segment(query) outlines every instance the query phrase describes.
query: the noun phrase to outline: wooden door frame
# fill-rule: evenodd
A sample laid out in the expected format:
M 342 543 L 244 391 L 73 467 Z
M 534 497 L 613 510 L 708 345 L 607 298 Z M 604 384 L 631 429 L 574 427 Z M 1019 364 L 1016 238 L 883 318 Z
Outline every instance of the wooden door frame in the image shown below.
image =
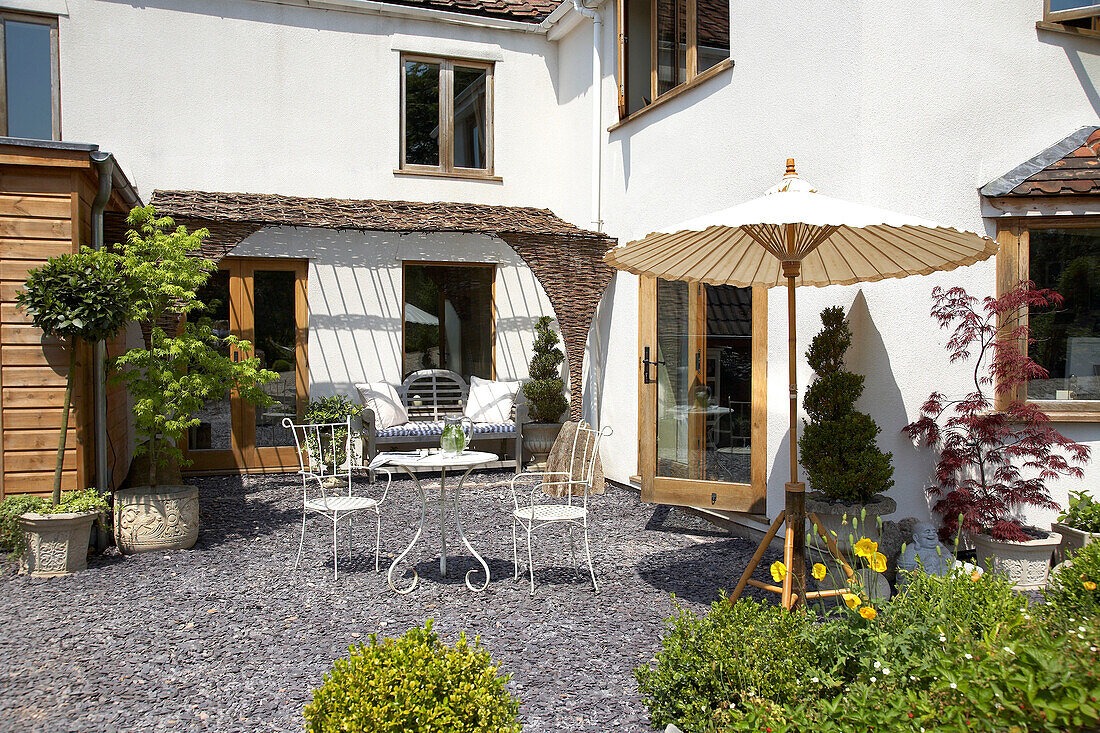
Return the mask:
M 296 391 L 296 410 L 299 415 L 304 414 L 309 401 L 308 331 L 308 260 L 285 258 L 223 257 L 218 268 L 230 272 L 230 297 L 229 308 L 230 332 L 254 344 L 254 274 L 256 270 L 291 272 L 295 273 L 295 317 L 297 328 L 295 351 Z M 255 407 L 242 401 L 234 392 L 231 396 L 231 446 L 229 450 L 205 450 L 192 453 L 188 451 L 186 434 L 182 442 L 186 457 L 194 462 L 185 473 L 218 473 L 235 472 L 264 473 L 297 470 L 298 460 L 294 446 L 255 447 Z
M 750 483 L 717 482 L 656 476 L 656 380 L 646 385 L 644 377 L 644 354 L 647 347 L 656 355 L 656 302 L 657 278 L 639 277 L 639 344 L 638 389 L 639 393 L 638 462 L 643 502 L 700 507 L 764 515 L 766 510 L 767 414 L 767 289 L 762 287 L 752 287 L 751 408 Z M 697 303 L 702 287 L 693 283 L 692 300 Z M 692 313 L 702 310 L 689 304 Z

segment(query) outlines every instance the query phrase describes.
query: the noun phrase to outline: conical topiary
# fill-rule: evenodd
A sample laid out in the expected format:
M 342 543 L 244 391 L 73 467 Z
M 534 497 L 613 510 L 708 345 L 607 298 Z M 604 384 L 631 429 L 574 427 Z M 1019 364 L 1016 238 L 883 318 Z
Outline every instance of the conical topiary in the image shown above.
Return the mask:
M 803 405 L 810 418 L 799 441 L 801 461 L 813 489 L 834 500 L 858 504 L 868 503 L 875 494 L 883 492 L 893 485 L 892 455 L 879 449 L 875 440 L 880 429 L 869 415 L 855 410 L 854 405 L 864 390 L 864 376 L 845 370 L 843 360 L 853 338 L 841 307 L 831 307 L 821 312 L 823 328 L 813 339 L 807 353 L 808 364 L 817 372 L 806 392 Z
M 533 345 L 533 355 L 529 365 L 530 380 L 523 385 L 523 392 L 528 402 L 532 421 L 538 423 L 552 423 L 558 420 L 568 407 L 568 402 L 563 395 L 564 383 L 560 376 L 560 367 L 566 357 L 558 346 L 559 337 L 550 327 L 551 319 L 547 316 L 541 316 L 535 326 L 536 338 Z

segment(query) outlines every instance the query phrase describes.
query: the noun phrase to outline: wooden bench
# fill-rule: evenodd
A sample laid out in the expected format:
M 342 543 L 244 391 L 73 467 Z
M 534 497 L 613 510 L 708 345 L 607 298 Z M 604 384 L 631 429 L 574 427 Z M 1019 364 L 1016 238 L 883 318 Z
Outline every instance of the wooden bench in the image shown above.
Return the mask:
M 364 463 L 368 463 L 379 451 L 396 447 L 439 447 L 444 417 L 459 417 L 463 415 L 469 392 L 468 384 L 455 372 L 439 369 L 428 369 L 411 373 L 396 390 L 409 416 L 410 423 L 387 429 L 377 429 L 375 412 L 367 407 L 362 414 L 364 429 Z M 518 474 L 522 469 L 522 425 L 527 419 L 527 406 L 518 395 L 510 420 L 506 423 L 475 423 L 471 443 L 514 440 L 514 459 L 503 462 L 514 467 Z

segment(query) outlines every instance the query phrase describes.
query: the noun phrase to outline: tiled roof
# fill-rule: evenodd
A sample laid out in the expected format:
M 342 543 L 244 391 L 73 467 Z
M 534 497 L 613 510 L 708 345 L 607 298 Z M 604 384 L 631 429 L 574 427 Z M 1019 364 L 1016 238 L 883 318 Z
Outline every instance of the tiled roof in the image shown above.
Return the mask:
M 545 234 L 562 236 L 604 238 L 601 234 L 580 228 L 561 219 L 548 209 L 461 203 L 310 198 L 269 194 L 205 192 L 199 191 L 155 190 L 151 202 L 160 214 L 180 218 L 223 222 L 405 232 L 434 232 L 445 231 L 496 234 Z
M 388 4 L 411 6 L 495 18 L 513 20 L 522 22 L 539 23 L 561 4 L 561 0 L 384 0 Z
M 1076 196 L 1100 194 L 1100 127 L 1089 126 L 1081 128 L 1066 138 L 1045 150 L 1001 177 L 983 186 L 979 192 L 988 197 L 1059 196 Z

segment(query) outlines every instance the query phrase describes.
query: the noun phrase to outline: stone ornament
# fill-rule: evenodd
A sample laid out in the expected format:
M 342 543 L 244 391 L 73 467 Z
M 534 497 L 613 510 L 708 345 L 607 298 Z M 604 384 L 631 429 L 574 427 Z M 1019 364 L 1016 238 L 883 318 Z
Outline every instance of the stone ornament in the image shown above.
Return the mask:
M 51 577 L 70 574 L 86 568 L 91 527 L 97 516 L 97 512 L 46 514 L 30 513 L 22 516 L 19 521 L 26 537 L 26 549 L 20 561 L 20 572 L 28 573 L 34 577 Z
M 927 522 L 918 522 L 913 526 L 912 542 L 906 546 L 898 561 L 898 569 L 908 571 L 922 570 L 929 575 L 945 576 L 951 572 L 955 565 L 955 559 L 952 550 L 940 542 L 935 526 Z
M 149 551 L 179 549 L 190 549 L 197 540 L 199 524 L 198 493 L 195 487 L 178 486 L 174 487 L 158 487 L 154 492 L 146 488 L 124 490 L 116 493 L 116 543 L 122 552 L 128 554 Z

